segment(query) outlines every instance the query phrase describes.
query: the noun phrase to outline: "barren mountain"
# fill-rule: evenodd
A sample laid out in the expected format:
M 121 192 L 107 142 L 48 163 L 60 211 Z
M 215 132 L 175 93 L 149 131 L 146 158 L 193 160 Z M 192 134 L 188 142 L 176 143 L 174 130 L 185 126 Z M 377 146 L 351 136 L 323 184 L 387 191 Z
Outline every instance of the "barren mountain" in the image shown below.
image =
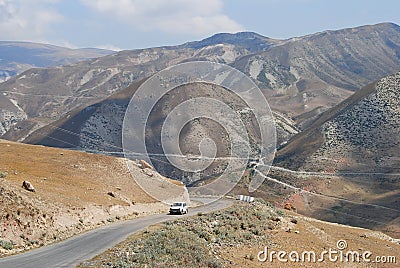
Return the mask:
M 375 25 L 332 31 L 327 31 L 306 36 L 290 39 L 280 44 L 273 46 L 267 50 L 259 53 L 242 57 L 235 62 L 234 66 L 250 75 L 262 88 L 271 89 L 265 91 L 269 98 L 271 107 L 275 110 L 288 113 L 292 116 L 298 115 L 320 107 L 332 107 L 350 95 L 350 91 L 355 91 L 377 79 L 400 70 L 400 29 L 399 25 L 383 23 Z
M 300 212 L 321 219 L 370 228 L 379 229 L 398 237 L 400 232 L 400 182 L 399 178 L 400 154 L 400 71 L 379 80 L 365 87 L 337 106 L 321 114 L 316 121 L 303 131 L 294 137 L 282 148 L 277 153 L 276 164 L 290 169 L 274 168 L 269 176 L 292 186 L 278 185 L 271 182 L 263 186 L 263 190 L 278 193 L 282 196 L 292 196 L 288 199 L 297 205 Z
M 28 125 L 40 127 L 60 118 L 76 108 L 90 105 L 104 99 L 117 92 L 127 87 L 134 82 L 150 76 L 156 72 L 175 64 L 188 60 L 210 60 L 225 63 L 231 63 L 238 57 L 251 53 L 246 48 L 253 42 L 258 45 L 261 41 L 265 45 L 258 49 L 268 47 L 273 41 L 252 33 L 245 35 L 247 40 L 243 46 L 241 44 L 235 45 L 228 43 L 214 43 L 220 41 L 219 39 L 207 41 L 208 46 L 201 45 L 199 49 L 197 43 L 189 43 L 179 46 L 153 48 L 120 52 L 115 54 L 62 67 L 31 69 L 14 78 L 0 84 L 0 91 L 6 99 L 11 100 L 15 107 L 24 112 L 24 117 L 19 116 L 10 110 L 2 109 L 4 120 L 0 121 L 4 129 L 0 134 L 3 134 L 17 122 L 29 118 Z M 12 119 L 8 114 L 12 114 Z M 235 38 L 228 39 L 237 40 Z
M 383 76 L 397 71 L 400 67 L 400 26 L 388 23 L 334 31 L 329 31 L 287 40 L 273 40 L 253 33 L 219 34 L 201 41 L 188 43 L 178 46 L 154 48 L 120 52 L 116 54 L 63 67 L 40 69 L 32 69 L 0 85 L 0 91 L 6 99 L 11 100 L 23 116 L 4 110 L 3 134 L 19 121 L 29 118 L 25 126 L 31 126 L 31 130 L 25 130 L 24 135 L 17 135 L 21 140 L 32 130 L 61 118 L 74 109 L 91 105 L 125 88 L 132 83 L 147 77 L 168 66 L 182 62 L 194 60 L 210 60 L 229 64 L 246 73 L 256 81 L 268 98 L 272 108 L 284 115 L 297 116 L 304 114 L 301 123 L 306 125 L 313 119 L 313 115 L 333 106 L 347 97 L 355 90 Z M 9 133 L 8 138 L 15 139 Z
M 25 71 L 31 68 L 38 67 L 60 66 L 74 63 L 92 58 L 96 58 L 114 53 L 113 51 L 102 49 L 95 49 L 91 48 L 83 49 L 71 49 L 52 45 L 26 42 L 6 41 L 0 41 L 0 81 L 4 81 Z
M 122 155 L 122 126 L 126 110 L 132 96 L 142 82 L 140 81 L 112 96 L 103 101 L 80 110 L 75 111 L 64 118 L 35 131 L 26 138 L 25 143 L 39 144 L 47 146 L 76 149 L 103 154 Z M 181 103 L 194 98 L 205 97 L 214 99 L 225 103 L 239 115 L 243 121 L 253 146 L 252 153 L 256 154 L 260 140 L 259 129 L 254 117 L 243 100 L 224 88 L 204 83 L 196 83 L 179 87 L 163 97 L 154 108 L 149 119 L 146 141 L 148 152 L 152 154 L 163 154 L 164 150 L 161 146 L 160 133 L 162 125 L 169 113 Z M 218 146 L 217 157 L 228 157 L 231 149 L 228 136 L 232 138 L 233 133 L 228 134 L 221 125 L 212 121 L 201 118 L 190 122 L 183 128 L 179 138 L 183 155 L 199 155 L 199 143 L 204 138 L 211 138 Z M 278 113 L 273 113 L 276 124 L 278 144 L 299 132 L 293 121 Z M 154 164 L 159 172 L 172 178 L 178 179 L 187 178 L 185 182 L 190 185 L 193 179 L 189 173 L 183 173 L 170 165 L 165 156 L 153 157 Z M 224 165 L 224 160 L 210 166 L 203 174 L 207 176 L 222 172 Z M 186 110 L 186 116 L 196 117 L 196 110 Z

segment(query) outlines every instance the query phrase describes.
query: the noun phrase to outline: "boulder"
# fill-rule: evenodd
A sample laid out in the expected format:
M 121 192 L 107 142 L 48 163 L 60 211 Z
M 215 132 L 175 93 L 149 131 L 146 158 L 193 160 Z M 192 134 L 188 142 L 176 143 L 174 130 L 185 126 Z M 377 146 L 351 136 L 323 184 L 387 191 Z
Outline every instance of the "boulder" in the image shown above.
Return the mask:
M 296 208 L 292 203 L 288 202 L 286 204 L 285 202 L 284 209 L 292 211 L 296 211 Z
M 150 170 L 143 170 L 143 173 L 148 176 L 151 177 L 155 176 L 154 175 L 152 171 Z
M 32 184 L 28 181 L 23 181 L 22 187 L 27 190 L 33 192 L 35 192 L 36 191 Z

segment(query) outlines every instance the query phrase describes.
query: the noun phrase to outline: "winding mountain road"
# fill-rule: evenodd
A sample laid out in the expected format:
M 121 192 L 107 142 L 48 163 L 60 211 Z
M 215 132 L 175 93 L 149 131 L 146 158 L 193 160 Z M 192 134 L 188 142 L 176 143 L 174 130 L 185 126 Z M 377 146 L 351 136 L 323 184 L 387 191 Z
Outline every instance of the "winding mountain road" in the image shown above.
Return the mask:
M 0 259 L 0 267 L 5 268 L 33 268 L 44 267 L 48 268 L 53 267 L 75 267 L 82 262 L 90 259 L 119 243 L 124 240 L 130 235 L 148 226 L 158 223 L 186 216 L 176 216 L 164 214 L 157 214 L 149 216 L 121 222 L 95 229 L 58 243 L 16 255 Z M 187 215 L 191 216 L 201 212 L 205 213 L 229 207 L 233 202 L 224 198 L 211 203 L 209 199 L 205 198 L 196 198 L 195 200 L 208 204 L 200 207 L 192 208 Z

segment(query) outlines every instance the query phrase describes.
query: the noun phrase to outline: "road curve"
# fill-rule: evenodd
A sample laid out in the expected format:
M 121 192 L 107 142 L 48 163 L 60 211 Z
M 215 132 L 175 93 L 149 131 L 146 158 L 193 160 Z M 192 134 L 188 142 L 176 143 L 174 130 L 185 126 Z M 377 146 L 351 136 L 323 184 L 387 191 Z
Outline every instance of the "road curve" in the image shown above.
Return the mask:
M 75 267 L 82 262 L 92 258 L 124 240 L 130 235 L 148 226 L 158 223 L 178 218 L 183 216 L 175 216 L 163 214 L 157 214 L 104 226 L 70 238 L 61 242 L 24 253 L 0 259 L 0 267 L 5 268 L 24 268 L 53 267 Z M 188 215 L 194 215 L 199 212 L 207 213 L 208 212 L 225 208 L 231 205 L 232 201 L 225 199 L 221 199 L 203 206 L 190 209 Z M 209 202 L 206 198 L 203 203 Z M 199 197 L 196 201 L 202 201 Z

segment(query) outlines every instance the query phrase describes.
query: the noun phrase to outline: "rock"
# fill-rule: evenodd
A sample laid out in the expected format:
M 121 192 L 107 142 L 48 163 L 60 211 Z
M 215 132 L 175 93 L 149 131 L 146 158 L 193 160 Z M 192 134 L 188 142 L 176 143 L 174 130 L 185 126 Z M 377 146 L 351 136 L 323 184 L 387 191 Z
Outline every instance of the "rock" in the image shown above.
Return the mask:
M 279 217 L 272 217 L 271 220 L 276 222 L 280 222 L 282 219 Z
M 143 169 L 147 168 L 152 170 L 153 168 L 151 165 L 144 160 L 140 160 L 140 164 L 142 169 Z
M 115 193 L 111 192 L 109 192 L 106 194 L 114 198 L 116 197 Z
M 27 190 L 33 192 L 35 192 L 36 191 L 32 184 L 28 181 L 23 181 L 22 187 Z
M 144 174 L 150 177 L 153 177 L 154 175 L 152 171 L 150 170 L 144 170 Z
M 298 222 L 298 220 L 294 218 L 292 218 L 291 221 L 292 223 L 297 224 Z
M 296 211 L 296 207 L 294 207 L 292 203 L 289 202 L 285 203 L 284 208 L 284 209 L 292 211 Z

